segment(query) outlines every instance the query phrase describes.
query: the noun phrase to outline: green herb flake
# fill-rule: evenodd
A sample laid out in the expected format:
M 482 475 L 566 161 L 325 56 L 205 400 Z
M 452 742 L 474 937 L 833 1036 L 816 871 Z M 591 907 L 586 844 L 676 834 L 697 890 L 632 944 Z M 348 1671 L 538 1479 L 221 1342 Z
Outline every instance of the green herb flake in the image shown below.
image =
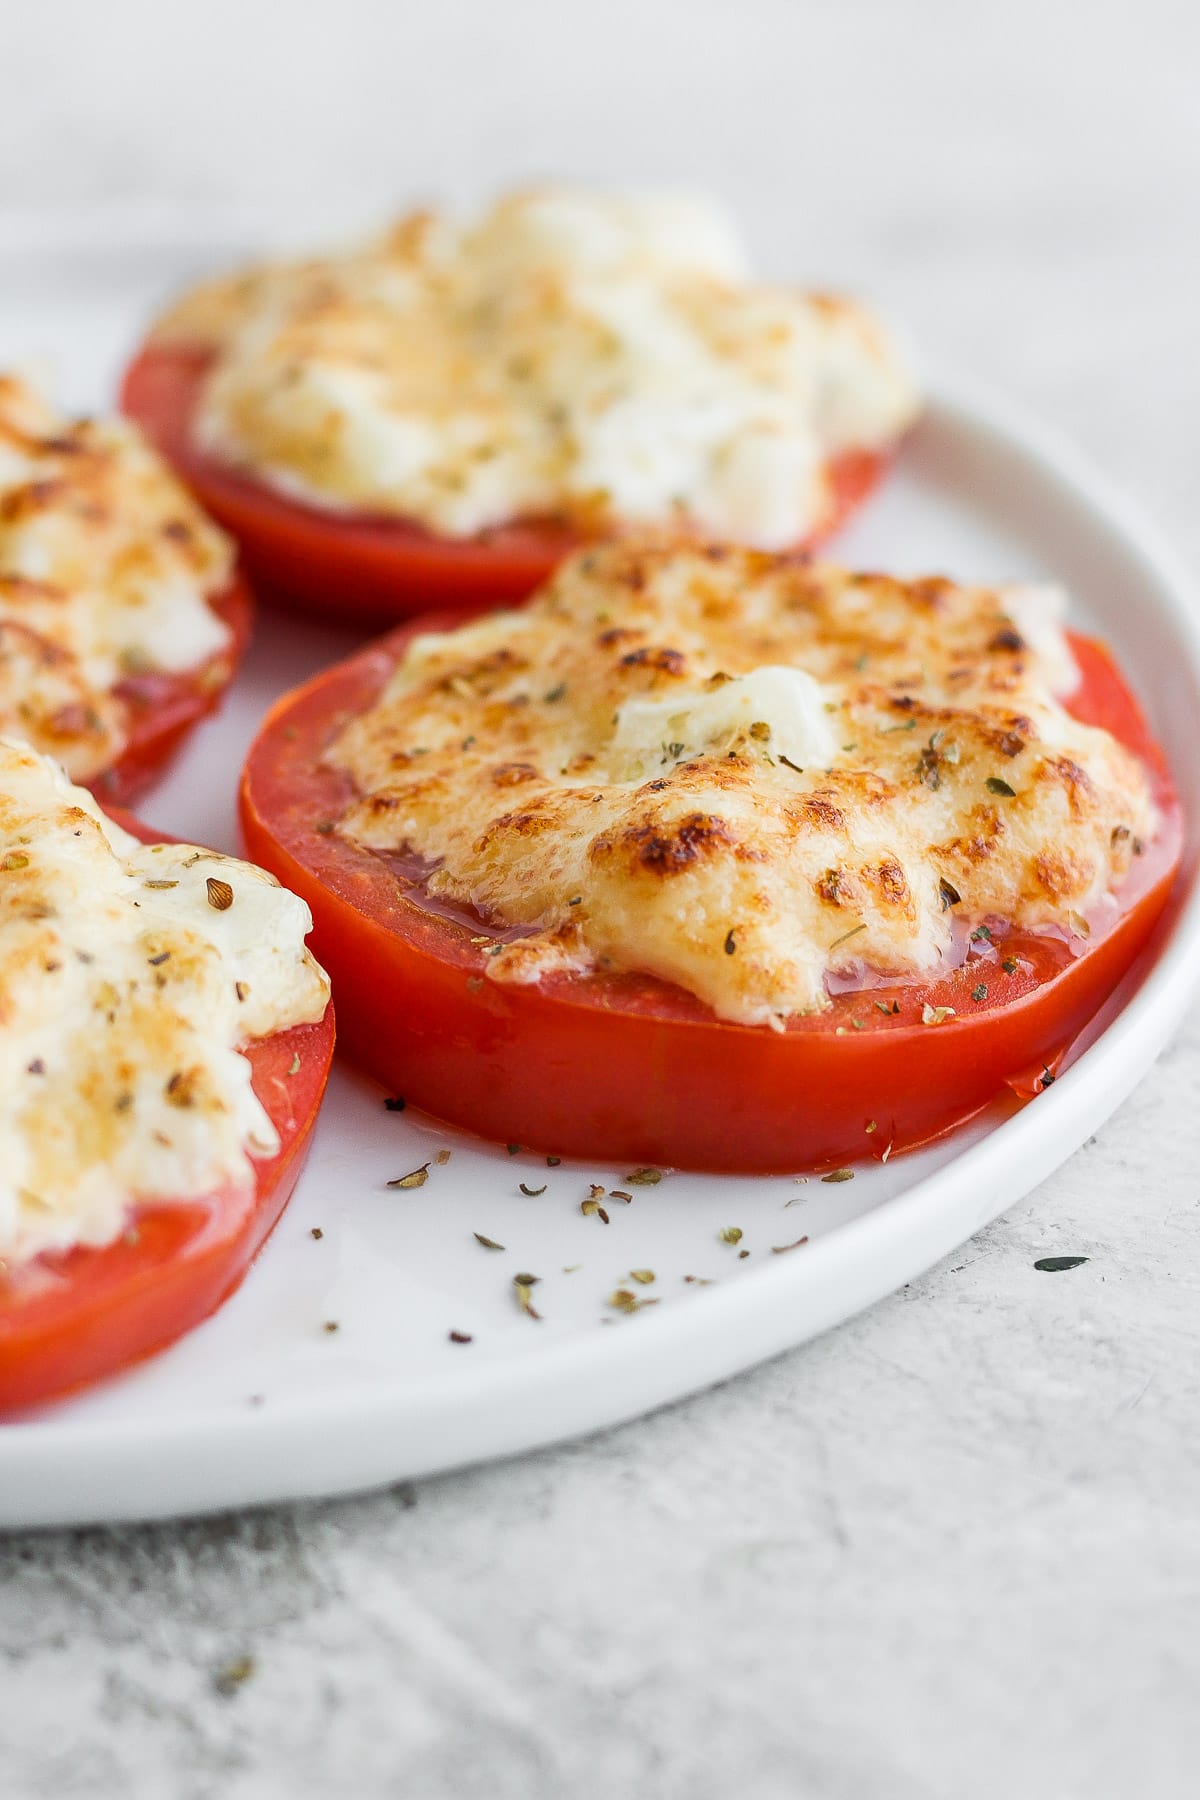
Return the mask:
M 1007 957 L 1003 961 L 1001 966 L 1004 972 L 1010 975 L 1014 974 L 1018 971 L 1019 965 L 1018 960 L 1014 957 Z
M 609 1224 L 609 1214 L 596 1198 L 590 1197 L 583 1200 L 580 1205 L 580 1211 L 584 1217 L 598 1216 L 605 1225 Z
M 867 1134 L 873 1134 L 877 1129 L 877 1120 L 871 1119 L 866 1124 L 864 1129 Z
M 992 933 L 987 925 L 983 924 L 974 929 L 971 934 L 971 942 L 991 942 L 992 938 Z
M 543 1194 L 547 1191 L 547 1184 L 543 1184 L 539 1187 L 534 1188 L 529 1186 L 524 1182 L 519 1182 L 519 1189 L 522 1194 L 528 1197 L 537 1197 Z
M 487 1250 L 501 1252 L 505 1250 L 505 1246 L 476 1231 L 473 1235 L 476 1241 Z
M 505 1147 L 508 1155 L 512 1157 L 522 1152 L 523 1146 L 517 1143 L 508 1143 Z
M 742 1229 L 735 1226 L 722 1228 L 718 1233 L 719 1241 L 729 1245 L 736 1245 L 740 1243 L 743 1235 Z
M 632 1171 L 625 1175 L 624 1179 L 627 1184 L 633 1186 L 650 1186 L 657 1185 L 662 1179 L 662 1173 L 659 1169 L 651 1167 L 643 1167 Z
M 727 955 L 733 955 L 737 948 L 737 944 L 734 930 L 730 929 L 727 933 L 724 943 L 724 950 Z
M 293 1055 L 292 1060 L 287 1072 L 289 1076 L 295 1076 L 299 1071 L 301 1067 L 301 1059 L 298 1052 Z
M 854 1170 L 848 1167 L 840 1167 L 826 1173 L 820 1178 L 823 1183 L 830 1184 L 842 1183 L 854 1179 Z
M 553 1155 L 549 1155 L 545 1157 L 545 1162 L 548 1167 L 557 1167 L 561 1165 L 561 1158 Z
M 656 1280 L 655 1272 L 651 1269 L 642 1268 L 630 1270 L 631 1278 L 640 1285 L 650 1285 Z
M 403 1176 L 387 1181 L 386 1186 L 390 1189 L 415 1189 L 423 1186 L 428 1179 L 429 1162 Z
M 995 795 L 1010 798 L 1016 797 L 1016 791 L 1005 779 L 995 776 L 987 777 L 986 786 L 988 791 Z
M 631 1314 L 646 1307 L 657 1304 L 657 1299 L 652 1297 L 640 1298 L 630 1290 L 622 1287 L 615 1290 L 608 1298 L 607 1304 L 615 1310 L 625 1314 Z
M 846 942 L 867 930 L 867 922 L 861 922 L 834 940 L 828 947 L 828 953 L 830 953 Z
M 1091 1261 L 1088 1256 L 1081 1255 L 1046 1256 L 1036 1260 L 1033 1265 L 1035 1270 L 1046 1272 L 1059 1272 L 1075 1268 Z
M 513 1291 L 516 1302 L 521 1311 L 534 1320 L 540 1321 L 542 1316 L 532 1304 L 532 1290 L 541 1278 L 528 1273 L 519 1273 L 513 1276 Z
M 216 1692 L 223 1697 L 232 1697 L 256 1674 L 257 1665 L 254 1656 L 242 1655 L 233 1659 L 214 1672 L 212 1679 L 213 1686 Z
M 986 1000 L 988 993 L 988 989 L 986 983 L 981 982 L 974 987 L 971 992 L 971 1000 L 978 1003 Z
M 320 1241 L 323 1237 L 324 1233 L 321 1227 L 313 1226 L 310 1230 L 310 1235 L 313 1240 Z
M 398 1113 L 403 1112 L 406 1108 L 406 1101 L 402 1096 L 385 1097 L 384 1104 L 385 1110 Z

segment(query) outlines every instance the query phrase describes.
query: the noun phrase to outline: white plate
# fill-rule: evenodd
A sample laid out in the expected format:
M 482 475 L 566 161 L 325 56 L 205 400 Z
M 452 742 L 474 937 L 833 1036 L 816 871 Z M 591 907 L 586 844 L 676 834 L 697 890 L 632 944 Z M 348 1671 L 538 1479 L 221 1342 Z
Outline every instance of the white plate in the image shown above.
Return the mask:
M 1154 957 L 1107 1011 L 1113 1021 L 1051 1089 L 1006 1122 L 978 1122 L 949 1142 L 838 1184 L 671 1175 L 610 1208 L 610 1225 L 578 1211 L 590 1181 L 619 1186 L 620 1167 L 560 1165 L 487 1147 L 417 1115 L 385 1113 L 379 1093 L 344 1069 L 334 1075 L 310 1163 L 288 1213 L 243 1288 L 219 1315 L 163 1356 L 92 1393 L 0 1428 L 0 1525 L 44 1525 L 155 1517 L 351 1490 L 513 1452 L 620 1421 L 732 1375 L 839 1322 L 929 1267 L 1063 1162 L 1121 1101 L 1164 1044 L 1200 976 L 1195 720 L 1200 716 L 1200 635 L 1185 579 L 1145 526 L 1069 453 L 992 402 L 959 391 L 938 399 L 887 487 L 836 549 L 858 565 L 986 579 L 1052 573 L 1072 586 L 1079 618 L 1115 643 L 1169 750 L 1190 821 L 1180 900 Z M 176 835 L 234 847 L 233 796 L 239 761 L 268 700 L 348 646 L 346 637 L 281 618 L 264 618 L 244 677 L 221 718 L 207 725 L 143 812 Z M 92 400 L 135 311 L 124 291 L 88 315 L 76 297 L 55 316 L 67 348 L 69 398 Z M 0 356 L 39 348 L 32 302 L 0 302 Z M 654 1284 L 634 1291 L 660 1303 L 626 1318 L 605 1303 L 635 1268 L 655 1271 Z M 391 1192 L 383 1184 L 447 1147 L 453 1154 L 419 1191 Z M 521 1269 L 538 1274 L 539 1324 L 516 1309 L 510 1279 Z M 746 1258 L 717 1237 L 724 1226 L 741 1227 Z M 480 1247 L 475 1231 L 508 1247 L 501 1253 Z M 808 1244 L 782 1256 L 771 1251 L 805 1235 Z M 471 1344 L 451 1344 L 449 1330 L 470 1333 Z M 522 1197 L 519 1181 L 547 1192 Z

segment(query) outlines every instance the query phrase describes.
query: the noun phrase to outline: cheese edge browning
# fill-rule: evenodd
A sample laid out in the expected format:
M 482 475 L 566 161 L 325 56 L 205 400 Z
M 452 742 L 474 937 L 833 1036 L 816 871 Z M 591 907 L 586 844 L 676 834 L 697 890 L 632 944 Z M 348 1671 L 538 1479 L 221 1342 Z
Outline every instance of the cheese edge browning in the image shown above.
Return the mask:
M 525 610 L 412 643 L 378 705 L 343 729 L 326 758 L 353 776 L 361 795 L 338 829 L 366 849 L 413 851 L 431 865 L 430 892 L 472 908 L 503 938 L 485 966 L 491 980 L 536 981 L 551 970 L 634 969 L 680 984 L 732 1022 L 775 1025 L 828 1004 L 825 978 L 872 970 L 915 979 L 954 953 L 955 922 L 1002 918 L 1017 926 L 1085 925 L 1157 826 L 1145 770 L 1106 733 L 1076 723 L 1053 695 L 1074 674 L 1051 590 L 965 588 L 940 579 L 900 583 L 748 552 L 641 543 L 602 547 L 573 558 Z M 1042 614 L 1034 648 L 1015 626 L 1032 604 Z M 636 756 L 626 726 L 632 713 L 650 733 Z
M 303 944 L 312 920 L 304 903 L 250 864 L 188 845 L 143 845 L 105 817 L 87 791 L 72 786 L 57 767 L 21 743 L 0 738 L 0 1267 L 16 1267 L 46 1250 L 110 1243 L 124 1229 L 134 1204 L 198 1199 L 218 1192 L 249 1206 L 255 1181 L 249 1157 L 274 1154 L 278 1137 L 253 1089 L 243 1044 L 324 1015 L 329 983 Z

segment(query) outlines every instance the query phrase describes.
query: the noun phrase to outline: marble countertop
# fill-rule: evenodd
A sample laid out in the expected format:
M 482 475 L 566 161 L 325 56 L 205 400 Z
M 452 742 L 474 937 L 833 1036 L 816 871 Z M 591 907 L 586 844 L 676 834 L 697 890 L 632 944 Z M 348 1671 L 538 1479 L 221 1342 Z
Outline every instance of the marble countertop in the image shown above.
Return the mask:
M 1200 1304 L 1200 1024 L 1189 1024 L 1119 1114 L 1041 1190 L 928 1276 L 815 1344 L 643 1422 L 535 1456 L 354 1500 L 162 1527 L 19 1537 L 0 1542 L 0 1789 L 6 1800 L 355 1798 L 417 1800 L 675 1800 L 1062 1800 L 1191 1795 L 1200 1751 Z M 985 375 L 1074 437 L 1200 563 L 1197 453 L 1200 143 L 1195 103 L 1200 15 L 1169 0 L 1079 8 L 1021 0 L 985 13 L 936 0 L 856 0 L 837 8 L 775 0 L 620 0 L 579 11 L 538 0 L 420 10 L 356 0 L 286 10 L 262 1 L 64 3 L 8 16 L 0 129 L 0 246 L 112 241 L 115 256 L 203 219 L 242 237 L 268 215 L 287 236 L 360 219 L 414 193 L 469 192 L 542 171 L 713 187 L 742 215 L 763 261 L 879 296 L 929 355 Z M 1091 1259 L 1067 1273 L 1034 1270 L 1047 1251 Z

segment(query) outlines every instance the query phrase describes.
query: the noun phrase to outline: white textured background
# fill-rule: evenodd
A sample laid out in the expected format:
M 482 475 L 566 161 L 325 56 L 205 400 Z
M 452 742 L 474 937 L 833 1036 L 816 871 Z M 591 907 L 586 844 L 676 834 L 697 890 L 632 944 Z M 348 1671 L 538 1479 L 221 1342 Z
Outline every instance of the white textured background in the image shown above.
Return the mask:
M 0 1542 L 0 1792 L 6 1800 L 293 1800 L 306 1795 L 413 1800 L 725 1800 L 1175 1800 L 1200 1786 L 1200 1108 L 1200 1028 L 1190 1026 L 1120 1116 L 1030 1202 L 923 1281 L 821 1342 L 714 1393 L 590 1443 L 364 1500 L 177 1527 Z M 866 289 L 907 321 L 924 351 L 984 374 L 1066 428 L 1199 560 L 1200 25 L 1195 5 L 879 0 L 821 5 L 772 0 L 494 0 L 491 5 L 134 0 L 0 0 L 0 244 L 6 280 L 20 283 L 21 259 L 85 238 L 129 259 L 163 236 L 304 237 L 356 225 L 415 195 L 475 195 L 510 178 L 550 173 L 714 188 L 739 212 L 765 264 Z M 1093 1260 L 1067 1275 L 1034 1272 L 1035 1256 L 1070 1250 Z M 219 1670 L 246 1654 L 255 1670 L 233 1694 L 220 1691 Z

